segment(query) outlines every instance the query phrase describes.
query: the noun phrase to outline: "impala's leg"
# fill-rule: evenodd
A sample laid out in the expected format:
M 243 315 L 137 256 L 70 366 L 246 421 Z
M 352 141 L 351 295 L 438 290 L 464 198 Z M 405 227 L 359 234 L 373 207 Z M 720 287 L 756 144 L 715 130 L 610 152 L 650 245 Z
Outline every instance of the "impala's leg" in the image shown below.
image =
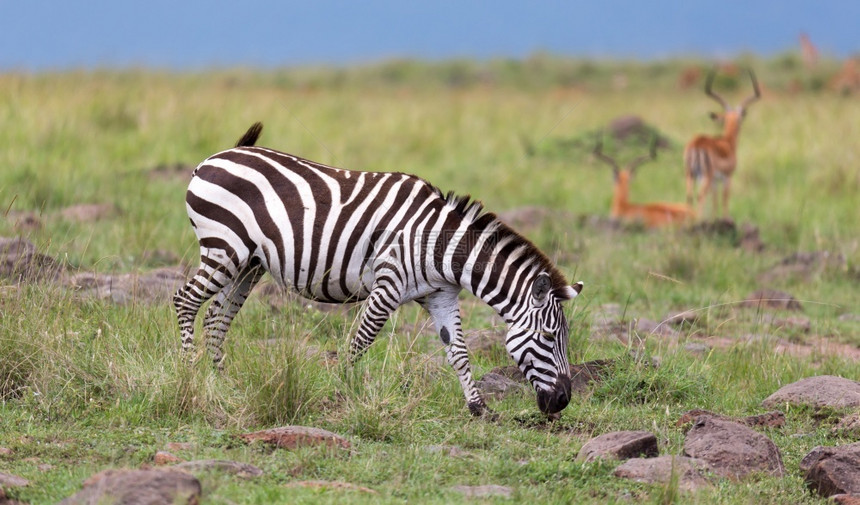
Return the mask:
M 723 181 L 722 206 L 723 218 L 729 218 L 728 208 L 728 204 L 730 193 L 730 188 L 731 178 L 727 176 Z
M 698 197 L 697 204 L 698 209 L 696 210 L 701 217 L 705 199 L 707 195 L 711 188 L 712 177 L 708 174 L 704 174 Z
M 462 332 L 458 301 L 458 290 L 436 292 L 420 300 L 419 303 L 430 313 L 440 338 L 445 345 L 447 360 L 457 374 L 464 394 L 468 409 L 473 415 L 478 416 L 491 412 L 477 390 L 471 372 L 469 359 Z
M 383 277 L 377 279 L 372 288 L 369 296 L 366 300 L 358 331 L 350 342 L 349 361 L 353 363 L 358 360 L 373 342 L 380 331 L 393 312 L 401 303 L 400 293 L 393 278 Z
M 211 303 L 208 308 L 204 318 L 203 328 L 206 339 L 206 344 L 214 365 L 219 369 L 223 369 L 223 344 L 228 330 L 233 319 L 241 308 L 253 288 L 261 278 L 264 272 L 263 268 L 259 266 L 254 266 L 245 269 L 235 277 L 233 281 L 222 289 Z
M 687 199 L 687 203 L 690 208 L 693 208 L 693 196 L 695 192 L 695 180 L 691 170 L 688 166 L 686 169 L 686 183 Z
M 183 286 L 176 291 L 173 297 L 173 302 L 177 315 L 183 351 L 188 354 L 191 359 L 195 358 L 194 333 L 194 321 L 202 305 L 214 295 L 222 290 L 226 282 L 230 277 L 230 272 L 234 267 L 232 262 L 223 254 L 212 254 L 207 250 L 201 250 L 201 264 L 194 276 Z

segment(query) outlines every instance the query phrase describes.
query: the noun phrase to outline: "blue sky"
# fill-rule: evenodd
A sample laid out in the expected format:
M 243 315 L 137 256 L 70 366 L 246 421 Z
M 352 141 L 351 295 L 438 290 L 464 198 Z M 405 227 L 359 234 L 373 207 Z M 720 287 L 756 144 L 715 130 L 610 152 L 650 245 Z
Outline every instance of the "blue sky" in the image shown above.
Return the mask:
M 360 3 L 330 0 L 298 2 L 154 0 L 143 2 L 96 0 L 76 2 L 36 0 L 12 1 L 0 0 L 0 69 L 45 70 L 75 68 L 147 66 L 176 69 L 196 69 L 214 66 L 285 66 L 301 64 L 356 64 L 400 57 L 439 59 L 462 57 L 473 58 L 522 57 L 536 51 L 549 51 L 558 55 L 650 59 L 681 55 L 726 59 L 745 50 L 767 55 L 797 48 L 798 34 L 806 31 L 823 54 L 844 57 L 860 50 L 860 1 L 677 1 L 660 0 L 629 2 L 613 1 L 589 2 L 459 1 L 416 2 L 369 0 Z

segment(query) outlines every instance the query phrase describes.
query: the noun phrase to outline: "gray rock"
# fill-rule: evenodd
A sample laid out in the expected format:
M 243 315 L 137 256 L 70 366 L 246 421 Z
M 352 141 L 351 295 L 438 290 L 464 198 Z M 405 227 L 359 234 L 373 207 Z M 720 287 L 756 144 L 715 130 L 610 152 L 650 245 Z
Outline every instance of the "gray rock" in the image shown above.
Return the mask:
M 484 398 L 501 399 L 512 393 L 527 391 L 523 383 L 514 380 L 502 374 L 490 371 L 486 373 L 483 377 L 476 382 L 476 386 Z
M 629 479 L 639 482 L 665 484 L 671 483 L 673 475 L 677 475 L 679 489 L 686 491 L 695 491 L 702 488 L 712 486 L 711 482 L 706 475 L 709 471 L 710 467 L 706 461 L 684 456 L 662 456 L 653 458 L 635 458 L 627 460 L 616 468 L 613 473 L 616 477 Z
M 61 501 L 59 505 L 88 505 L 92 504 L 109 505 L 125 505 L 196 504 L 200 503 L 201 493 L 201 483 L 193 476 L 183 471 L 170 469 L 130 470 L 126 469 L 112 469 L 98 473 L 85 482 L 81 491 Z
M 162 268 L 139 274 L 100 274 L 92 272 L 81 272 L 70 277 L 66 283 L 68 287 L 76 292 L 80 298 L 106 300 L 122 305 L 133 302 L 144 303 L 161 303 L 169 301 L 178 288 L 185 284 L 186 280 L 185 274 L 181 270 L 174 268 Z
M 30 242 L 21 238 L 8 238 L 0 237 L 0 278 L 10 279 L 14 282 L 32 282 L 46 280 L 56 280 L 63 271 L 63 266 L 53 258 L 37 252 L 35 246 Z
M 752 293 L 742 302 L 741 306 L 759 309 L 770 309 L 796 311 L 803 309 L 800 302 L 791 295 L 787 293 L 780 291 L 768 289 L 762 289 Z
M 0 488 L 5 487 L 24 487 L 29 485 L 29 481 L 21 477 L 11 474 L 0 472 Z
M 656 436 L 648 431 L 620 431 L 603 434 L 590 440 L 582 447 L 577 456 L 577 461 L 591 462 L 601 458 L 622 460 L 641 456 L 648 457 L 656 457 L 659 453 Z
M 816 447 L 802 459 L 799 466 L 809 487 L 825 497 L 840 494 L 860 494 L 860 442 L 847 445 L 828 447 L 820 446 Z
M 251 464 L 226 460 L 194 460 L 175 464 L 173 467 L 191 472 L 215 470 L 231 474 L 246 479 L 260 476 L 264 473 L 261 469 Z
M 712 349 L 708 345 L 698 342 L 689 342 L 684 345 L 684 350 L 692 354 L 697 355 L 703 355 L 708 353 Z
M 838 316 L 837 320 L 839 321 L 846 322 L 853 322 L 860 323 L 860 314 L 848 313 L 847 313 L 839 316 Z
M 669 314 L 663 319 L 663 323 L 675 326 L 682 325 L 689 325 L 695 323 L 699 318 L 699 313 L 694 310 L 686 310 Z
M 806 405 L 818 408 L 824 407 L 839 408 L 852 408 L 860 406 L 860 382 L 834 376 L 825 375 L 809 377 L 783 387 L 761 402 L 765 408 L 774 408 L 785 404 Z
M 684 444 L 684 455 L 705 460 L 710 464 L 714 472 L 722 476 L 733 478 L 741 478 L 753 472 L 763 472 L 776 476 L 783 476 L 784 468 L 779 450 L 770 439 L 746 426 L 734 422 L 706 416 L 699 416 L 686 436 Z

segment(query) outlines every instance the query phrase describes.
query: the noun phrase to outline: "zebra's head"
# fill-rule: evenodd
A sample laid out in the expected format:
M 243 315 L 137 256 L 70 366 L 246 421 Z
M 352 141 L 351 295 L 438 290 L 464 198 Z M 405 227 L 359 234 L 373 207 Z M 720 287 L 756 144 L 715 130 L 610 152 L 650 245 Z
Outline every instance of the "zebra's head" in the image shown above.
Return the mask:
M 525 376 L 536 390 L 538 407 L 543 413 L 552 414 L 559 412 L 568 405 L 571 394 L 571 386 L 567 348 L 569 337 L 569 330 L 567 321 L 563 311 L 562 302 L 573 298 L 578 295 L 584 285 L 581 281 L 569 286 L 553 287 L 550 273 L 540 272 L 526 288 L 521 304 L 508 319 L 508 333 L 506 339 L 507 350 Z

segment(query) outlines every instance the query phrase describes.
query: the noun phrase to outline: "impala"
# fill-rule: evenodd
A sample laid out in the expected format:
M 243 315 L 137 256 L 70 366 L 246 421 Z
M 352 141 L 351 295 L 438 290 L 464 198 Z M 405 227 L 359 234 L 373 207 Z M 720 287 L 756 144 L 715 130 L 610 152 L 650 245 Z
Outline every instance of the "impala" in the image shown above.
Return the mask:
M 688 205 L 693 206 L 693 197 L 697 180 L 701 178 L 702 182 L 696 205 L 697 214 L 701 215 L 703 199 L 710 190 L 716 176 L 723 185 L 722 206 L 723 217 L 728 217 L 728 205 L 731 177 L 736 169 L 737 161 L 736 153 L 740 126 L 749 105 L 760 97 L 760 91 L 754 72 L 749 69 L 749 74 L 755 94 L 745 99 L 738 107 L 730 107 L 723 98 L 711 91 L 715 74 L 712 70 L 706 79 L 705 93 L 719 103 L 723 109 L 722 113 L 710 113 L 711 118 L 723 126 L 723 133 L 719 136 L 710 136 L 700 135 L 693 138 L 685 147 L 684 154 Z M 717 215 L 717 194 L 713 193 L 713 214 Z
M 602 152 L 602 137 L 600 137 L 594 150 L 594 155 L 612 167 L 614 179 L 614 190 L 610 214 L 612 218 L 630 222 L 636 222 L 644 224 L 647 228 L 654 228 L 669 225 L 679 225 L 694 217 L 692 210 L 688 205 L 677 203 L 668 203 L 660 202 L 637 204 L 629 202 L 629 184 L 637 168 L 645 162 L 656 159 L 657 137 L 652 140 L 648 154 L 637 157 L 630 162 L 622 169 L 614 158 L 608 156 Z

